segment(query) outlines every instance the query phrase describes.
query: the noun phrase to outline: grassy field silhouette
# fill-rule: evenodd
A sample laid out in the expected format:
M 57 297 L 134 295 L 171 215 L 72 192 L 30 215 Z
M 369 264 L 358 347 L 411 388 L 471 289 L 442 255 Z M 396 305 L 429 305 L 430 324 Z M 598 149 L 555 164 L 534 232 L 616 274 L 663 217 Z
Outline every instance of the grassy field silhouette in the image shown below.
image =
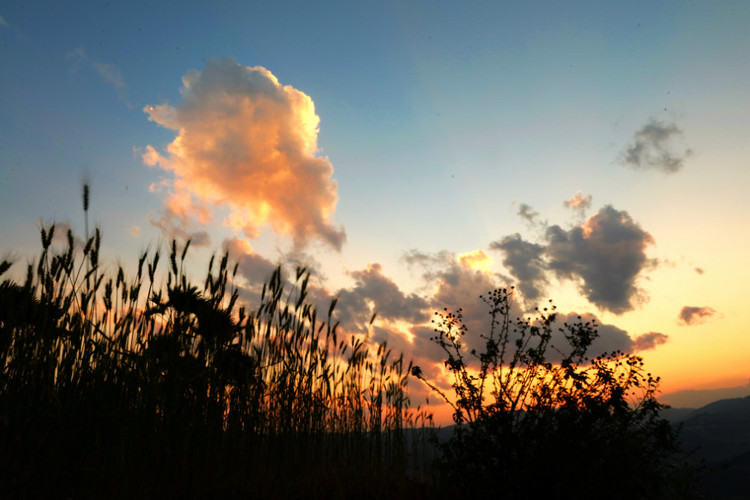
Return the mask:
M 41 227 L 41 254 L 20 283 L 6 278 L 0 285 L 0 489 L 9 498 L 347 498 L 525 498 L 605 494 L 611 498 L 684 498 L 693 490 L 681 464 L 673 430 L 658 414 L 661 407 L 653 398 L 658 380 L 645 372 L 639 358 L 618 353 L 590 360 L 584 356 L 596 332 L 594 324 L 564 325 L 572 350 L 554 365 L 548 359 L 554 312 L 543 312 L 535 322 L 509 320 L 508 291 L 499 289 L 484 299 L 491 308 L 492 322 L 482 353 L 465 351 L 460 313 L 441 315 L 434 339 L 446 352 L 446 366 L 456 377 L 449 397 L 400 354 L 355 335 L 339 334 L 334 301 L 322 310 L 308 299 L 309 272 L 300 267 L 289 280 L 278 267 L 263 288 L 259 304 L 252 311 L 241 305 L 228 253 L 210 261 L 204 282 L 197 286 L 186 277 L 185 262 L 190 242 L 181 247 L 173 240 L 163 262 L 158 251 L 139 255 L 136 274 L 129 278 L 121 265 L 109 274 L 100 261 L 101 231 L 97 228 L 81 242 L 68 229 L 62 244 L 55 243 L 56 227 Z M 410 376 L 428 384 L 453 406 L 456 431 L 448 442 L 436 443 L 430 414 L 410 406 L 407 389 Z M 641 390 L 636 406 L 627 400 L 635 388 Z M 13 265 L 6 259 L 0 263 L 0 277 Z M 84 190 L 84 210 L 88 216 L 88 186 Z

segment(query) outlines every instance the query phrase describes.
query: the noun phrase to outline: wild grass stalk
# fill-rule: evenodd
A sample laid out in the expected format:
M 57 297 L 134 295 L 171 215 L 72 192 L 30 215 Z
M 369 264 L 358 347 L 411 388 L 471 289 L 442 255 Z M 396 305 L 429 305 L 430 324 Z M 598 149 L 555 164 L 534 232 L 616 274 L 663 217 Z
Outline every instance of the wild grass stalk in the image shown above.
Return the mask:
M 7 278 L 0 286 L 0 450 L 0 490 L 20 498 L 62 491 L 74 497 L 102 496 L 144 497 L 213 496 L 217 491 L 241 495 L 260 492 L 270 497 L 294 496 L 312 484 L 323 496 L 336 497 L 362 481 L 347 475 L 389 477 L 392 484 L 408 484 L 405 428 L 432 424 L 426 413 L 410 408 L 406 385 L 412 365 L 385 344 L 371 345 L 366 339 L 342 333 L 335 317 L 335 300 L 323 314 L 308 298 L 309 271 L 299 268 L 291 281 L 277 268 L 264 286 L 259 305 L 252 309 L 241 304 L 235 282 L 237 267 L 226 253 L 211 261 L 202 288 L 190 282 L 184 269 L 189 242 L 180 249 L 173 240 L 166 259 L 166 284 L 160 280 L 160 251 L 139 254 L 135 275 L 128 278 L 122 266 L 107 274 L 100 262 L 101 232 L 97 227 L 80 247 L 69 229 L 63 247 L 53 243 L 56 226 L 41 227 L 42 251 L 36 263 L 28 266 L 23 285 Z M 0 276 L 9 270 L 11 262 L 0 262 Z

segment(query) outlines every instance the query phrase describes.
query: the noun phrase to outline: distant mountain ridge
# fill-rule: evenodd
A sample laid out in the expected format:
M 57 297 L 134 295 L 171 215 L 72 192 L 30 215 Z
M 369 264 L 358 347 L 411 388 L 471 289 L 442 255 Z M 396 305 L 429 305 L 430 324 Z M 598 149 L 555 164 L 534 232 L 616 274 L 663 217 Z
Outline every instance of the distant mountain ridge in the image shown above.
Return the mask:
M 669 405 L 674 408 L 701 408 L 713 402 L 721 400 L 740 398 L 750 395 L 750 384 L 743 386 L 730 387 L 715 389 L 685 390 L 663 394 L 660 394 L 657 399 L 663 404 Z
M 729 460 L 746 452 L 750 452 L 750 395 L 743 398 L 735 398 L 716 401 L 701 408 L 693 410 L 678 409 L 665 411 L 665 417 L 674 423 L 682 423 L 681 440 L 688 449 L 698 448 L 696 454 L 709 461 L 716 461 Z
M 664 410 L 662 415 L 676 425 L 682 424 L 680 439 L 685 450 L 694 450 L 693 458 L 698 463 L 702 460 L 707 469 L 703 481 L 706 493 L 710 498 L 731 499 L 742 499 L 750 497 L 750 395 L 742 398 L 733 398 L 716 401 L 697 409 L 676 408 Z

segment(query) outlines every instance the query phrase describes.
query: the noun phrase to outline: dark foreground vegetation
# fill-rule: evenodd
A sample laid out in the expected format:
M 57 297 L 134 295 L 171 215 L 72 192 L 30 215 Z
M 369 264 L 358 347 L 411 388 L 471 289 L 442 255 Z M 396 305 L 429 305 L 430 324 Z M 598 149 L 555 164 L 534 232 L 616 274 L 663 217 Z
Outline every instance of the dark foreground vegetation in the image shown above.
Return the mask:
M 596 333 L 595 324 L 564 325 L 558 338 L 566 340 L 566 349 L 553 345 L 554 311 L 542 312 L 536 320 L 510 320 L 510 291 L 499 290 L 484 298 L 490 308 L 491 327 L 483 340 L 483 352 L 466 350 L 460 313 L 439 315 L 435 340 L 446 352 L 446 366 L 454 376 L 452 397 L 401 356 L 359 337 L 340 335 L 335 317 L 335 302 L 321 310 L 307 299 L 308 272 L 300 268 L 293 280 L 285 280 L 279 268 L 264 287 L 258 307 L 250 311 L 240 305 L 228 254 L 211 264 L 201 286 L 190 283 L 183 267 L 189 244 L 179 250 L 174 242 L 164 263 L 157 252 L 141 254 L 132 278 L 120 267 L 108 274 L 99 262 L 100 230 L 78 245 L 70 230 L 57 245 L 54 226 L 41 229 L 42 253 L 20 282 L 7 279 L 0 284 L 0 491 L 4 498 L 413 498 L 688 498 L 694 489 L 671 427 L 660 417 L 654 394 L 658 380 L 645 373 L 638 357 L 616 353 L 589 360 L 585 354 Z M 455 434 L 441 445 L 432 437 L 430 415 L 409 406 L 407 383 L 410 374 L 427 384 L 454 406 Z M 1 261 L 0 276 L 8 272 L 11 262 Z
M 433 340 L 446 352 L 445 365 L 452 376 L 452 397 L 423 377 L 419 367 L 412 367 L 413 373 L 453 407 L 456 426 L 452 436 L 441 446 L 436 465 L 439 476 L 468 498 L 556 498 L 679 499 L 699 497 L 694 470 L 679 447 L 678 432 L 658 413 L 664 408 L 655 398 L 659 380 L 646 371 L 641 357 L 616 351 L 589 358 L 587 352 L 598 335 L 596 324 L 582 321 L 556 326 L 555 306 L 538 311 L 535 318 L 511 318 L 512 289 L 498 289 L 481 298 L 489 308 L 490 328 L 481 337 L 481 348 L 470 349 L 461 311 L 439 315 Z

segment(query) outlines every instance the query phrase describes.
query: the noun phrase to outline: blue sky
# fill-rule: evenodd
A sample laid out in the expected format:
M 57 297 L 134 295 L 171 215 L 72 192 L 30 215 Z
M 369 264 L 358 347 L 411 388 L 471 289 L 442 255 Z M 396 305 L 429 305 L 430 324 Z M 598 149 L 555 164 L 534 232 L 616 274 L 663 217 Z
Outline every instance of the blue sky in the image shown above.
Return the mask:
M 384 308 L 369 279 L 387 278 L 406 299 L 414 293 L 428 310 L 448 283 L 450 265 L 462 265 L 477 285 L 521 284 L 536 261 L 541 278 L 526 285 L 554 298 L 565 311 L 590 312 L 634 340 L 647 333 L 662 333 L 668 340 L 641 353 L 663 378 L 665 391 L 746 386 L 750 377 L 750 336 L 740 295 L 750 276 L 746 261 L 750 254 L 750 107 L 747 84 L 750 80 L 750 6 L 745 2 L 381 2 L 110 2 L 28 2 L 0 5 L 0 233 L 5 251 L 24 256 L 37 252 L 37 221 L 66 221 L 81 232 L 80 187 L 84 177 L 91 181 L 93 216 L 104 228 L 107 254 L 124 259 L 171 236 L 155 226 L 185 159 L 170 158 L 165 149 L 180 132 L 149 119 L 145 106 L 167 105 L 173 110 L 185 109 L 182 78 L 192 69 L 207 75 L 207 63 L 228 57 L 241 67 L 265 67 L 281 84 L 309 96 L 319 119 L 316 158 L 328 157 L 337 200 L 327 220 L 347 234 L 338 250 L 311 233 L 295 246 L 289 231 L 263 225 L 257 239 L 220 221 L 254 195 L 249 190 L 229 204 L 208 200 L 213 222 L 192 221 L 188 231 L 208 231 L 212 245 L 195 253 L 197 269 L 210 250 L 241 239 L 258 259 L 274 262 L 295 251 L 317 267 L 325 293 L 363 297 L 368 307 Z M 605 228 L 607 221 L 642 239 L 609 255 L 592 246 L 555 246 L 547 230 L 556 225 L 567 235 Z M 396 337 L 392 343 L 423 357 L 413 326 L 396 314 L 383 316 L 383 329 Z M 523 242 L 541 245 L 538 261 L 528 245 L 511 262 L 508 248 L 491 250 L 492 244 L 517 233 Z M 405 257 L 412 251 L 432 258 L 432 282 Z M 178 170 L 145 165 L 142 155 L 150 145 Z M 460 254 L 483 251 L 489 260 L 483 268 L 461 264 Z M 687 323 L 678 319 L 685 306 L 714 312 Z M 578 212 L 562 205 L 580 191 L 584 205 Z M 611 205 L 618 215 L 607 220 L 604 206 Z M 148 188 L 164 180 L 168 184 L 160 193 Z M 618 297 L 617 286 L 634 286 Z M 378 273 L 360 274 L 377 263 Z

